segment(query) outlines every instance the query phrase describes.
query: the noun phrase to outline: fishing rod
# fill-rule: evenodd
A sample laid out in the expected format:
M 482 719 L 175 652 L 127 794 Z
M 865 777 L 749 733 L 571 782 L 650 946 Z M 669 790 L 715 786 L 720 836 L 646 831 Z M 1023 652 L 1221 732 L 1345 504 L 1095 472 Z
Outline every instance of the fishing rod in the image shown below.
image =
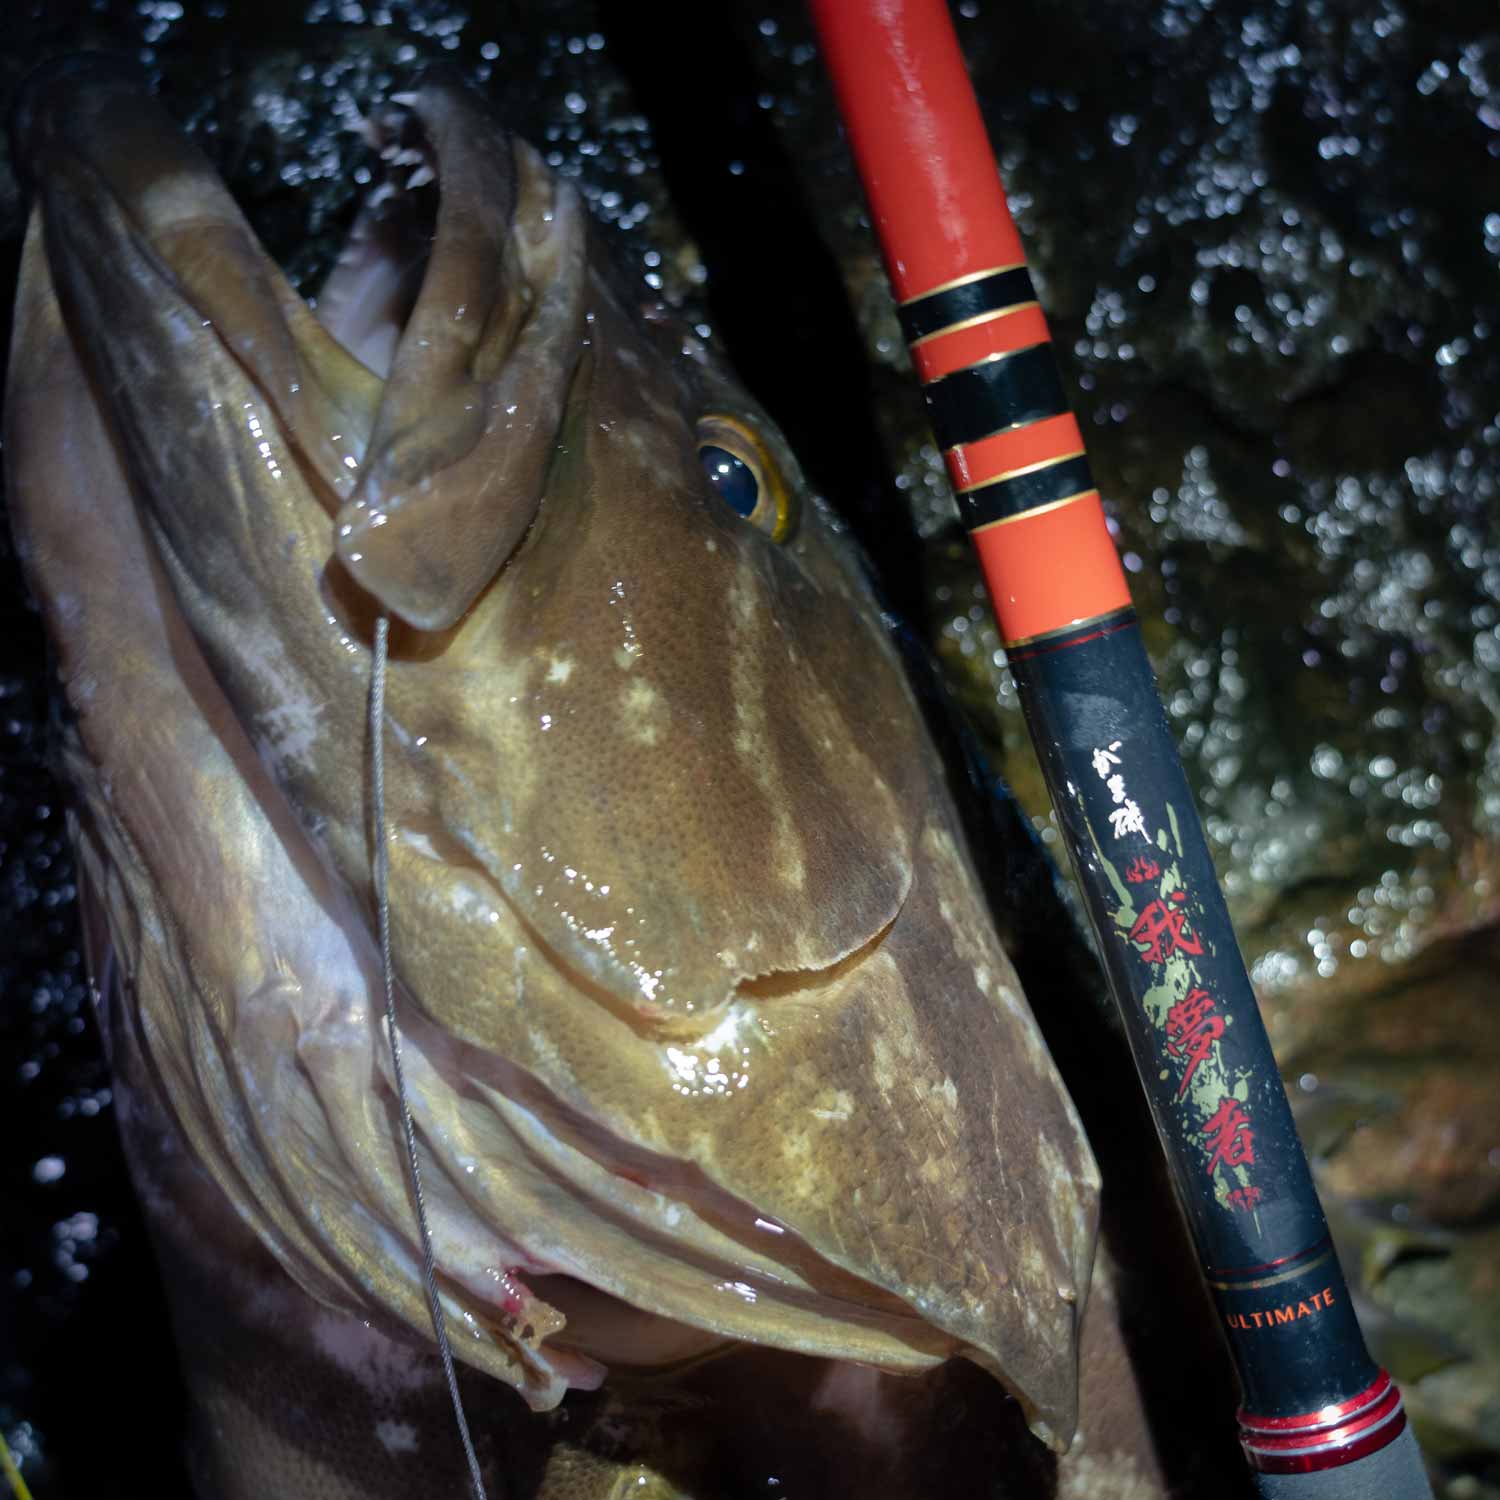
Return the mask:
M 808 0 L 936 437 L 980 564 L 1019 696 L 1175 1186 L 1242 1387 L 1239 1442 L 1266 1500 L 1431 1500 L 1431 1490 L 1396 1386 L 1366 1350 L 1143 643 L 1140 626 L 1069 404 L 945 0 Z

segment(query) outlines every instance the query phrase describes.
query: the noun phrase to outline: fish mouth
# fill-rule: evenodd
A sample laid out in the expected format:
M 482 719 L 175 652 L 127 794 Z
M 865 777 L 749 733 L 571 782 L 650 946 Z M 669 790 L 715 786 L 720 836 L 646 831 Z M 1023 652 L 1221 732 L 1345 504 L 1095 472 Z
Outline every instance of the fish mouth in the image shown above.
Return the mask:
M 440 166 L 436 145 L 419 112 L 418 91 L 397 92 L 359 121 L 359 130 L 381 164 L 383 179 L 367 192 L 331 271 L 309 303 L 321 323 L 340 344 L 382 381 L 389 377 L 401 336 L 415 309 L 438 229 Z

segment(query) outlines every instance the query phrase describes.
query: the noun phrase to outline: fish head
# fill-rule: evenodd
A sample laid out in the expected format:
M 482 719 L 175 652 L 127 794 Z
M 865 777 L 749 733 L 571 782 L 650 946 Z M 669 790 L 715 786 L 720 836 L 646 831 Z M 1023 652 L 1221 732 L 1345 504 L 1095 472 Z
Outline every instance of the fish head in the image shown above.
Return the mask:
M 1076 1331 L 1091 1268 L 1099 1178 L 983 902 L 934 751 L 854 549 L 765 414 L 669 309 L 639 305 L 602 250 L 576 192 L 454 84 L 436 78 L 382 106 L 367 128 L 407 191 L 376 191 L 313 308 L 286 284 L 209 166 L 131 76 L 83 59 L 32 83 L 16 139 L 35 186 L 6 408 L 17 532 L 76 718 L 68 759 L 80 795 L 79 860 L 168 1104 L 205 1167 L 297 1283 L 327 1303 L 426 1325 L 373 911 L 373 829 L 385 829 L 394 997 L 440 1283 L 455 1351 L 545 1408 L 615 1363 L 660 1366 L 738 1339 L 906 1372 L 967 1355 L 1007 1385 L 1040 1434 L 1065 1444 L 1076 1415 Z M 384 747 L 376 820 L 372 736 Z

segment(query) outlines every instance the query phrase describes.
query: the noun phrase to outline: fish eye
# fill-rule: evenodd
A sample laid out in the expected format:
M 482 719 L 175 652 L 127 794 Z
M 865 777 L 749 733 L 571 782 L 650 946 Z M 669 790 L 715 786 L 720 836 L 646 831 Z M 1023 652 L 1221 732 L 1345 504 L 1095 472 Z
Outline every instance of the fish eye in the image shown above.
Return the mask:
M 716 414 L 701 418 L 697 428 L 698 452 L 711 488 L 732 510 L 768 534 L 776 542 L 786 541 L 795 526 L 796 508 L 790 491 L 767 445 L 749 426 L 731 416 Z
M 760 483 L 751 467 L 731 452 L 715 444 L 703 444 L 698 451 L 712 487 L 739 515 L 748 518 L 752 516 L 759 501 Z

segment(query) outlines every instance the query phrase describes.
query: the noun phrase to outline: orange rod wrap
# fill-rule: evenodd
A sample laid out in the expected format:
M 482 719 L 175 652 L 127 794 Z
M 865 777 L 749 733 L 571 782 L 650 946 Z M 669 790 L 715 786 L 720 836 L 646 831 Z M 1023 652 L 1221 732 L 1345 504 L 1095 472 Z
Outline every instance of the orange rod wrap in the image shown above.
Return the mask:
M 1128 590 L 1098 498 L 1022 526 L 1019 517 L 1092 490 L 1079 432 L 1057 377 L 1046 320 L 1037 303 L 987 135 L 943 0 L 814 0 L 812 7 L 930 413 L 1008 644 L 1130 605 Z

